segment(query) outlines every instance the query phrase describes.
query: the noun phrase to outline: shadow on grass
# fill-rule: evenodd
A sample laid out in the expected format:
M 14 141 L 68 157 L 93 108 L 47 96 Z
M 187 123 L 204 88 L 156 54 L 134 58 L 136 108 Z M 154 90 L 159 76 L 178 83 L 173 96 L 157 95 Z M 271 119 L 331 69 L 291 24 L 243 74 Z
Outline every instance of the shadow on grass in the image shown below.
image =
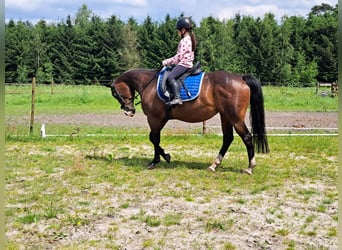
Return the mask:
M 118 164 L 120 161 L 124 165 L 130 167 L 143 170 L 147 168 L 152 159 L 141 157 L 118 157 L 112 158 L 111 156 L 97 155 L 86 155 L 85 158 L 90 160 L 103 161 L 109 163 L 114 163 Z M 149 170 L 153 171 L 153 169 L 169 169 L 184 168 L 194 170 L 207 170 L 207 169 L 211 163 L 209 161 L 207 164 L 202 162 L 195 162 L 176 160 L 168 163 L 162 159 L 161 159 L 160 163 L 156 164 L 155 168 Z M 242 169 L 231 166 L 222 166 L 217 168 L 217 172 L 224 172 L 241 173 Z

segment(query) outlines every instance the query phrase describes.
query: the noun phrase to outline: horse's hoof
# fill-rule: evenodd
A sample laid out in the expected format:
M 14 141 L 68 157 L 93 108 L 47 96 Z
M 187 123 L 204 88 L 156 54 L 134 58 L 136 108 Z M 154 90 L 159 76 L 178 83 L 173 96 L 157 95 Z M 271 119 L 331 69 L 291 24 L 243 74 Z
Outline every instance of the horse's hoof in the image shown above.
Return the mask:
M 208 167 L 208 171 L 213 172 L 217 171 L 215 169 L 215 167 L 211 166 L 210 166 Z
M 148 164 L 147 168 L 148 170 L 152 170 L 152 169 L 156 168 L 156 164 L 152 162 L 149 164 Z
M 242 171 L 242 172 L 248 174 L 248 175 L 252 175 L 252 168 L 248 168 L 243 170 Z
M 168 164 L 169 162 L 170 164 L 171 158 L 170 154 L 166 154 L 164 157 L 164 158 Z

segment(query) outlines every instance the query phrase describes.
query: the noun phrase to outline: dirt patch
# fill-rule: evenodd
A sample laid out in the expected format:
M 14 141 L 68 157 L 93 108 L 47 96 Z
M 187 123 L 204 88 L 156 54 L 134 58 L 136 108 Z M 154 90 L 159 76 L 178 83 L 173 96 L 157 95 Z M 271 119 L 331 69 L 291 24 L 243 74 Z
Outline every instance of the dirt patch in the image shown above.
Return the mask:
M 96 114 L 92 113 L 86 114 L 76 114 L 66 115 L 62 114 L 58 115 L 35 115 L 35 123 L 54 124 L 86 125 L 101 126 L 135 127 L 149 128 L 146 117 L 142 112 L 137 112 L 133 118 L 126 117 L 122 112 L 115 112 L 111 114 Z M 274 112 L 268 111 L 266 114 L 266 126 L 271 129 L 278 128 L 337 128 L 338 112 Z M 165 127 L 171 129 L 194 129 L 202 127 L 202 123 L 187 123 L 175 120 L 170 120 Z M 206 121 L 207 126 L 210 128 L 220 127 L 220 118 L 218 114 L 212 118 Z M 7 120 L 15 120 L 19 123 L 23 123 L 29 121 L 29 116 L 24 116 L 19 118 L 7 117 Z M 249 124 L 248 116 L 246 116 L 246 123 Z

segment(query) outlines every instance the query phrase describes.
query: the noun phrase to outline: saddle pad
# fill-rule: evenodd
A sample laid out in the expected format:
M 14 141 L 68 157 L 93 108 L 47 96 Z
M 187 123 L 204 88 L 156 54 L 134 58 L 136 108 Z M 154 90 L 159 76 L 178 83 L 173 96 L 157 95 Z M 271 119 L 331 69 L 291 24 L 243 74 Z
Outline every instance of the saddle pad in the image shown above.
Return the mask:
M 186 77 L 184 81 L 185 84 L 189 91 L 191 95 L 190 98 L 187 94 L 186 91 L 183 86 L 181 87 L 180 94 L 182 100 L 185 101 L 190 101 L 195 99 L 198 97 L 201 87 L 203 78 L 205 73 L 203 72 L 202 72 L 197 75 L 191 76 Z M 167 93 L 163 93 L 162 85 L 163 75 L 164 77 L 163 71 L 159 73 L 157 84 L 157 91 L 159 98 L 165 102 L 171 101 L 170 100 L 168 91 L 165 92 Z

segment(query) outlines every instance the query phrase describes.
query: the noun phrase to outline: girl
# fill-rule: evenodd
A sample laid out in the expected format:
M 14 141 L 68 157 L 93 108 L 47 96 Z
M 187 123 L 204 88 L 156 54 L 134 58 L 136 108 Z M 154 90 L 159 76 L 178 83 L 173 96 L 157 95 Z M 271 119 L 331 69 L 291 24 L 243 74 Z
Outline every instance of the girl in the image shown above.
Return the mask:
M 182 17 L 184 18 L 179 19 L 176 25 L 176 29 L 178 30 L 178 34 L 181 38 L 178 47 L 176 55 L 170 58 L 166 59 L 162 62 L 163 66 L 176 65 L 172 70 L 169 75 L 167 79 L 167 83 L 170 94 L 171 101 L 170 99 L 169 105 L 175 105 L 184 103 L 180 97 L 180 91 L 181 85 L 176 79 L 179 77 L 189 69 L 193 67 L 194 53 L 196 46 L 196 42 L 194 34 L 192 31 L 192 25 L 190 19 L 186 17 Z

